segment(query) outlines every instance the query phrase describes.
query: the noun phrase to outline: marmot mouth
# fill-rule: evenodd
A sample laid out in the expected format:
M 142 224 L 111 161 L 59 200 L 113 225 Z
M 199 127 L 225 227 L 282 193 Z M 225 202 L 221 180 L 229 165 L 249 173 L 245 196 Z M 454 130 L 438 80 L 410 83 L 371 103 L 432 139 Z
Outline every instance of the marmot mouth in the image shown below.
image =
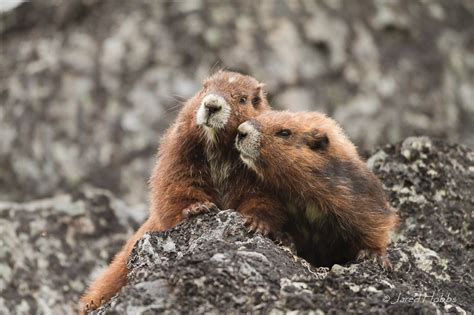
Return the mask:
M 255 157 L 246 153 L 242 151 L 239 151 L 240 153 L 241 158 L 247 160 L 251 160 L 252 162 L 255 158 Z
M 203 123 L 202 122 L 201 126 L 207 129 L 210 129 L 215 130 L 220 129 L 216 127 L 216 125 L 210 122 L 209 119 L 207 120 Z
M 236 141 L 235 143 L 235 147 L 239 153 L 241 158 L 243 159 L 250 160 L 254 160 L 255 158 L 255 156 L 247 152 L 246 148 L 247 149 L 245 144 L 244 144 L 240 141 Z
M 225 128 L 225 124 L 223 124 L 219 122 L 214 121 L 214 122 L 211 121 L 211 117 L 210 117 L 201 125 L 204 126 L 206 128 L 212 129 L 216 131 L 219 130 L 221 130 Z
M 249 168 L 253 170 L 258 174 L 260 175 L 259 168 L 258 170 L 257 163 L 257 158 L 254 156 L 249 155 L 245 153 L 241 152 L 240 155 L 240 159 L 243 163 L 245 165 Z

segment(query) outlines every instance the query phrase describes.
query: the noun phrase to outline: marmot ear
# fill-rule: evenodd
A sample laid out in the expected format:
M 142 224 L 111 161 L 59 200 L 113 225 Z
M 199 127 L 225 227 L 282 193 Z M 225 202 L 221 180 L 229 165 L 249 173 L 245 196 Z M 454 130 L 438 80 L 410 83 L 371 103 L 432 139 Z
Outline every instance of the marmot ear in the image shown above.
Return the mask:
M 253 105 L 254 106 L 258 106 L 263 98 L 265 97 L 265 93 L 263 89 L 264 88 L 264 84 L 263 83 L 259 83 L 256 90 L 255 96 L 253 97 L 251 101 Z
M 324 150 L 328 147 L 329 143 L 329 139 L 326 133 L 321 133 L 317 130 L 313 130 L 307 134 L 306 142 L 309 147 L 313 150 L 317 151 L 320 150 Z

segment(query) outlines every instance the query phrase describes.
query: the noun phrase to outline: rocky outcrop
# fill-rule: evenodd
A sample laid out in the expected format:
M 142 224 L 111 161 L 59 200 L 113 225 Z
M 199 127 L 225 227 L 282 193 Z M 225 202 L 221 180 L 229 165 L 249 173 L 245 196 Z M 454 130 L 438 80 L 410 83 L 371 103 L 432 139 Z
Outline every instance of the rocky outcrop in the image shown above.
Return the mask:
M 27 1 L 14 10 L 0 15 L 0 200 L 25 200 L 48 196 L 61 190 L 74 190 L 86 183 L 111 190 L 133 204 L 146 200 L 146 179 L 150 172 L 159 137 L 179 109 L 180 102 L 196 92 L 202 79 L 217 68 L 224 67 L 249 73 L 266 82 L 273 106 L 295 110 L 320 110 L 336 118 L 361 148 L 399 141 L 412 134 L 438 136 L 456 142 L 473 144 L 474 118 L 474 6 L 472 0 L 384 1 L 319 0 L 315 1 L 192 1 L 58 0 L 54 1 Z
M 129 261 L 129 284 L 96 314 L 142 314 L 180 311 L 186 313 L 206 312 L 215 313 L 231 312 L 276 313 L 291 311 L 335 311 L 398 313 L 473 313 L 473 237 L 472 216 L 474 208 L 474 151 L 464 146 L 454 145 L 423 137 L 407 139 L 401 143 L 385 147 L 375 152 L 367 162 L 383 181 L 392 203 L 399 210 L 401 224 L 388 253 L 394 267 L 394 272 L 387 272 L 371 261 L 343 266 L 336 265 L 329 269 L 312 267 L 286 247 L 281 246 L 258 234 L 249 235 L 240 215 L 230 210 L 195 217 L 168 231 L 148 234 L 137 243 Z M 123 241 L 144 218 L 130 216 L 143 213 L 126 205 L 105 191 L 86 188 L 81 193 L 25 203 L 0 202 L 0 314 L 70 314 L 87 285 L 110 260 Z
M 398 208 L 402 222 L 388 253 L 395 269 L 388 273 L 371 260 L 345 266 L 336 265 L 329 269 L 312 267 L 294 255 L 290 249 L 276 245 L 270 240 L 259 235 L 248 235 L 240 215 L 230 210 L 196 217 L 168 231 L 148 234 L 137 243 L 128 263 L 130 284 L 94 314 L 120 313 L 146 314 L 167 312 L 188 313 L 285 313 L 292 311 L 338 312 L 408 314 L 456 313 L 465 314 L 473 312 L 472 301 L 474 297 L 472 273 L 473 242 L 472 216 L 474 205 L 472 190 L 474 179 L 474 151 L 465 147 L 446 144 L 426 138 L 409 138 L 399 145 L 385 147 L 374 154 L 367 162 L 382 179 L 394 205 Z

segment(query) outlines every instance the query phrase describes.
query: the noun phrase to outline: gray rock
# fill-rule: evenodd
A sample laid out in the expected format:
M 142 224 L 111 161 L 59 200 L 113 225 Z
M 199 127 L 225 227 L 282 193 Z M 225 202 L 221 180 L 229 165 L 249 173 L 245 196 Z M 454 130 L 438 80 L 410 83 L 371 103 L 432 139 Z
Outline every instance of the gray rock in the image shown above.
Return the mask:
M 408 314 L 454 313 L 466 314 L 474 311 L 471 302 L 474 296 L 472 277 L 472 215 L 474 208 L 472 189 L 474 181 L 474 152 L 466 147 L 439 142 L 424 138 L 407 138 L 403 143 L 382 148 L 371 160 L 372 168 L 383 180 L 393 205 L 398 208 L 401 218 L 401 227 L 395 234 L 388 253 L 395 269 L 391 272 L 384 271 L 377 263 L 369 260 L 344 266 L 335 265 L 330 269 L 313 267 L 297 257 L 289 248 L 279 246 L 260 235 L 248 235 L 241 215 L 229 210 L 195 217 L 166 232 L 149 233 L 138 241 L 128 263 L 130 283 L 108 303 L 93 314 L 205 313 L 265 313 L 312 312 L 319 313 L 336 312 Z
M 104 190 L 87 189 L 75 195 L 63 195 L 53 198 L 24 203 L 16 203 L 0 202 L 0 314 L 71 314 L 77 311 L 78 299 L 92 279 L 104 268 L 128 236 L 137 225 L 137 220 L 144 219 L 130 217 L 131 209 Z
M 281 104 L 285 107 L 291 107 L 293 111 L 310 111 L 314 105 L 312 103 L 314 98 L 310 91 L 300 88 L 292 88 L 294 89 L 289 89 L 277 96 L 276 101 Z
M 325 268 L 316 269 L 301 261 L 287 249 L 278 247 L 270 240 L 260 235 L 249 235 L 245 227 L 243 218 L 236 211 L 229 210 L 197 217 L 163 233 L 148 233 L 138 242 L 131 256 L 128 266 L 131 271 L 129 275 L 130 284 L 108 304 L 95 313 L 106 314 L 111 311 L 121 313 L 172 312 L 185 313 L 262 312 L 269 312 L 283 302 L 286 292 L 309 289 L 306 282 L 319 277 L 324 278 L 329 270 Z

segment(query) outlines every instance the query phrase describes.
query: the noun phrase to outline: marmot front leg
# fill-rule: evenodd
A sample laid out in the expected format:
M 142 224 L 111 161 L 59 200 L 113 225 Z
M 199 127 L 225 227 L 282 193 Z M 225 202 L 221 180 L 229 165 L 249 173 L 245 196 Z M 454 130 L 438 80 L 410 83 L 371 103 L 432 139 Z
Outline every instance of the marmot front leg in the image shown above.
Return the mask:
M 213 202 L 215 198 L 213 197 L 211 187 L 202 183 L 197 183 L 182 176 L 180 183 L 168 182 L 160 183 L 160 185 L 166 185 L 166 188 L 160 188 L 156 189 L 157 193 L 152 192 L 152 201 L 151 212 L 158 216 L 162 225 L 163 229 L 170 229 L 189 217 L 203 213 L 214 211 L 218 209 L 217 205 Z M 165 193 L 158 193 L 163 191 Z
M 245 217 L 246 224 L 251 232 L 257 232 L 264 235 L 268 235 L 275 239 L 279 239 L 283 232 L 283 226 L 287 219 L 282 206 L 279 202 L 263 196 L 255 195 L 243 200 L 237 210 L 240 213 Z

